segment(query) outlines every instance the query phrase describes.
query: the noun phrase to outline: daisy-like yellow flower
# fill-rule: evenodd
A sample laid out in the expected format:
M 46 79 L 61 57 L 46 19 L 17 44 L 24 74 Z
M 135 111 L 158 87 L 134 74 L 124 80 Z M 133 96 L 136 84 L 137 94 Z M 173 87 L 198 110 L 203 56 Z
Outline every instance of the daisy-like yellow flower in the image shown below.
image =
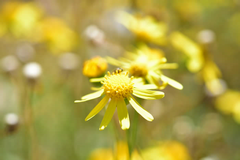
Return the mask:
M 117 18 L 119 22 L 136 35 L 139 39 L 154 43 L 160 45 L 165 45 L 166 43 L 167 26 L 164 22 L 160 22 L 156 21 L 153 17 L 147 16 L 146 17 L 136 16 L 130 14 L 126 12 L 118 12 Z
M 123 68 L 124 70 L 128 70 L 131 75 L 137 78 L 141 78 L 148 81 L 149 83 L 154 84 L 160 89 L 164 89 L 168 84 L 177 89 L 182 90 L 183 86 L 178 82 L 168 77 L 163 74 L 162 69 L 173 69 L 177 68 L 177 64 L 175 63 L 167 63 L 166 64 L 167 60 L 164 56 L 162 51 L 160 50 L 155 49 L 151 49 L 146 46 L 142 46 L 135 52 L 127 52 L 125 57 L 123 58 L 119 58 L 119 60 L 109 57 L 107 57 L 108 62 L 113 65 Z
M 144 118 L 149 121 L 151 121 L 154 119 L 152 115 L 143 108 L 135 99 L 132 95 L 145 99 L 159 99 L 164 97 L 164 93 L 159 91 L 155 91 L 147 90 L 155 87 L 152 85 L 143 85 L 139 83 L 134 83 L 133 77 L 129 78 L 128 76 L 128 72 L 123 73 L 121 70 L 117 70 L 111 74 L 108 71 L 108 75 L 105 76 L 103 81 L 101 82 L 103 85 L 98 91 L 84 96 L 80 100 L 76 100 L 75 103 L 88 101 L 99 97 L 104 95 L 104 97 L 97 105 L 89 114 L 84 121 L 87 121 L 94 117 L 98 113 L 103 109 L 108 102 L 110 103 L 107 108 L 103 119 L 100 126 L 99 130 L 104 130 L 107 126 L 112 118 L 116 108 L 118 112 L 119 122 L 123 130 L 129 129 L 130 125 L 129 117 L 127 108 L 124 100 L 127 99 L 134 109 Z

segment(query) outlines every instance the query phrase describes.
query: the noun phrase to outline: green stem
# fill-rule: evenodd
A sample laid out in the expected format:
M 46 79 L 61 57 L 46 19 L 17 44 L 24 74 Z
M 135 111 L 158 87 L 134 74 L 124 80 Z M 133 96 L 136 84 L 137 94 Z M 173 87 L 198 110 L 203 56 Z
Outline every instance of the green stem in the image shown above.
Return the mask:
M 139 116 L 137 112 L 134 112 L 134 115 L 133 122 L 129 130 L 127 130 L 127 138 L 128 144 L 129 154 L 129 158 L 131 158 L 132 153 L 136 147 L 136 143 L 138 130 L 139 118 Z
M 134 117 L 132 128 L 132 148 L 134 149 L 136 145 L 137 138 L 138 128 L 139 120 L 139 116 L 137 112 L 135 112 Z
M 131 158 L 132 148 L 132 141 L 130 140 L 132 140 L 131 136 L 132 138 L 131 134 L 131 130 L 129 128 L 126 132 L 127 138 L 128 147 L 129 155 L 129 160 Z
M 36 134 L 34 126 L 34 117 L 33 108 L 34 84 L 29 84 L 28 86 L 27 84 L 26 97 L 26 102 L 24 108 L 24 122 L 26 129 L 26 138 L 28 142 L 28 151 L 27 155 L 29 160 L 37 160 L 39 155 L 38 153 L 38 149 L 37 142 Z

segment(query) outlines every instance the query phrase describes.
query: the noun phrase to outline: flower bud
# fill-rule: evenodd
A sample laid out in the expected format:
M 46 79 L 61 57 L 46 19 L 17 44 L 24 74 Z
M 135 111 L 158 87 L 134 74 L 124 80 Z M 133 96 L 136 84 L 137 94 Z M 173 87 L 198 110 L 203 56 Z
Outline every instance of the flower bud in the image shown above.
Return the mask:
M 98 77 L 102 75 L 106 72 L 108 65 L 107 67 L 107 63 L 105 59 L 99 56 L 97 56 L 93 58 L 84 62 L 83 70 L 83 74 L 88 77 L 91 78 Z

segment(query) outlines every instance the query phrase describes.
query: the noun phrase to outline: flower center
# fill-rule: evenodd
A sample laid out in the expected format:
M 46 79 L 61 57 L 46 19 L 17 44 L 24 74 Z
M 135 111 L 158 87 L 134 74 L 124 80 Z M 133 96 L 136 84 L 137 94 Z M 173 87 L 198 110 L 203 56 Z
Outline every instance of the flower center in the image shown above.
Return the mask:
M 132 79 L 134 78 L 129 78 L 127 72 L 123 74 L 122 72 L 121 74 L 121 70 L 116 70 L 118 71 L 113 72 L 113 74 L 110 74 L 110 72 L 108 72 L 108 76 L 105 76 L 105 78 L 103 82 L 102 82 L 105 93 L 107 95 L 111 98 L 118 98 L 116 99 L 124 98 L 128 97 L 132 92 L 133 94 L 133 84 Z
M 148 72 L 146 64 L 140 63 L 133 63 L 129 69 L 130 74 L 134 76 L 135 77 L 144 77 L 146 76 Z

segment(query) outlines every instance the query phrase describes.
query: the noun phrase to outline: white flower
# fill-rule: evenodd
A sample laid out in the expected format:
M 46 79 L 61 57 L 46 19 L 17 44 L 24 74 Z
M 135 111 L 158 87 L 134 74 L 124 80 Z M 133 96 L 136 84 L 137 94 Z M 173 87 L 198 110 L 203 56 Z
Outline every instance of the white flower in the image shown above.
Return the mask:
M 16 57 L 11 55 L 4 57 L 1 61 L 3 70 L 7 72 L 11 72 L 17 69 L 19 65 L 19 63 Z
M 73 53 L 66 53 L 62 55 L 59 57 L 59 64 L 62 69 L 67 70 L 73 70 L 77 68 L 79 64 L 78 56 L 77 56 Z
M 14 125 L 18 124 L 19 120 L 18 114 L 17 116 L 15 113 L 9 113 L 6 115 L 5 116 L 4 120 L 6 124 L 10 125 Z
M 205 29 L 207 30 L 203 30 L 198 33 L 198 37 L 197 37 L 200 43 L 207 44 L 213 42 L 215 39 L 215 33 L 213 31 L 209 30 Z
M 41 74 L 42 73 L 42 69 L 40 65 L 39 64 L 35 62 L 30 62 L 32 63 L 28 63 L 24 66 L 23 71 L 23 72 L 26 77 L 30 79 L 34 79 L 38 78 Z

